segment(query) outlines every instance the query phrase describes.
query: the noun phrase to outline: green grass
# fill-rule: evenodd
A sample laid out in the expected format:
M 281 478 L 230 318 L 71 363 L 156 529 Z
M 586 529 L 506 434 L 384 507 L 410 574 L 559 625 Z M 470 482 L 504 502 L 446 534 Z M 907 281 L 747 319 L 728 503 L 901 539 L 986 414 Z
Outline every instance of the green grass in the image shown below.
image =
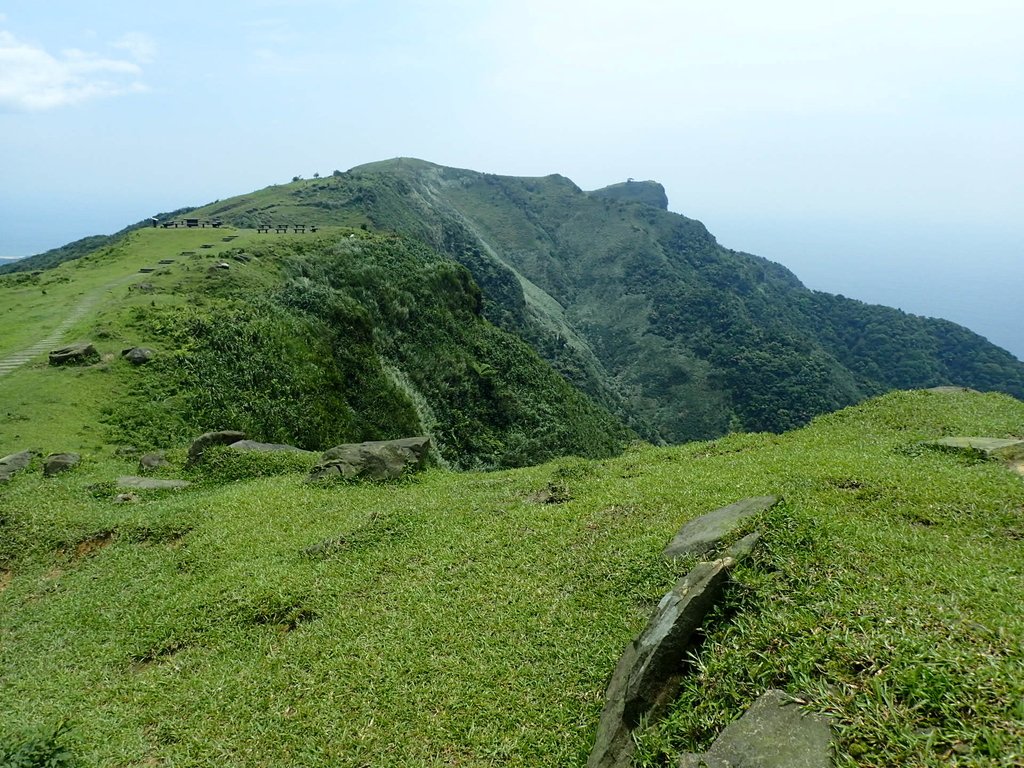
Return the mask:
M 35 275 L 19 273 L 0 276 L 0 290 L 4 298 L 0 318 L 5 324 L 5 332 L 0 340 L 0 358 L 26 348 L 58 326 L 71 309 L 85 298 L 100 296 L 100 307 L 113 296 L 117 298 L 134 282 L 164 283 L 169 276 L 181 273 L 185 266 L 194 269 L 210 260 L 227 248 L 241 246 L 256 234 L 232 228 L 218 229 L 144 229 L 131 233 L 118 243 L 81 258 Z M 94 316 L 90 313 L 79 326 L 68 330 L 67 339 L 74 339 L 88 330 Z M 159 259 L 176 258 L 176 264 L 160 268 Z M 138 274 L 142 267 L 159 267 L 159 273 Z M 230 243 L 222 242 L 221 237 L 237 234 L 240 238 Z M 200 256 L 195 259 L 181 256 L 181 251 L 194 251 Z M 213 249 L 201 249 L 202 244 L 213 244 Z
M 203 485 L 121 506 L 91 493 L 89 485 L 131 470 L 130 462 L 97 451 L 80 471 L 46 480 L 33 470 L 0 490 L 0 584 L 0 733 L 9 738 L 69 721 L 69 747 L 86 765 L 379 765 L 566 766 L 583 764 L 596 728 L 603 688 L 620 652 L 687 564 L 665 565 L 659 551 L 684 520 L 743 496 L 782 493 L 786 504 L 767 515 L 763 547 L 738 573 L 729 604 L 715 614 L 677 707 L 640 735 L 642 765 L 665 765 L 662 754 L 701 747 L 768 686 L 782 687 L 835 718 L 840 766 L 1019 765 L 1024 701 L 1024 614 L 1019 601 L 1024 560 L 1024 482 L 1002 467 L 919 448 L 919 440 L 950 434 L 1020 435 L 1024 430 L 1024 403 L 999 395 L 943 395 L 900 392 L 818 420 L 808 428 L 784 435 L 739 435 L 673 448 L 637 448 L 616 459 L 590 462 L 574 459 L 502 473 L 429 472 L 403 485 L 306 486 L 300 474 Z M 530 495 L 552 484 L 564 486 L 570 498 L 561 504 L 538 504 Z
M 595 731 L 604 685 L 624 645 L 643 627 L 653 607 L 689 563 L 663 564 L 660 550 L 684 520 L 747 495 L 782 494 L 786 503 L 765 516 L 763 545 L 737 572 L 728 602 L 714 613 L 675 706 L 639 734 L 638 765 L 663 766 L 679 751 L 702 749 L 766 687 L 781 687 L 834 718 L 839 766 L 1012 766 L 1024 763 L 1024 608 L 1024 482 L 999 464 L 920 447 L 920 441 L 957 433 L 1024 438 L 1024 403 L 1000 395 L 897 393 L 816 420 L 809 428 L 781 435 L 743 434 L 671 448 L 636 446 L 618 458 L 598 461 L 569 458 L 516 471 L 455 473 L 436 468 L 404 484 L 311 486 L 302 481 L 311 456 L 237 457 L 218 452 L 207 466 L 185 473 L 183 444 L 172 448 L 163 476 L 186 476 L 196 483 L 184 492 L 140 493 L 136 504 L 114 503 L 113 478 L 137 472 L 136 459 L 116 455 L 100 415 L 138 391 L 142 373 L 117 356 L 128 345 L 160 345 L 170 334 L 146 330 L 178 308 L 212 309 L 223 296 L 255 296 L 280 283 L 284 263 L 267 244 L 312 243 L 310 236 L 259 236 L 250 231 L 160 230 L 134 231 L 124 242 L 38 276 L 0 276 L 0 302 L 10 329 L 0 341 L 0 357 L 29 345 L 58 325 L 68 308 L 95 295 L 95 306 L 67 336 L 95 340 L 103 362 L 83 368 L 50 368 L 41 357 L 0 379 L 0 456 L 24 448 L 82 453 L 82 464 L 69 474 L 43 479 L 39 461 L 0 490 L 0 762 L 69 751 L 80 765 L 568 766 L 584 764 Z M 262 253 L 259 269 L 235 262 L 227 275 L 206 270 L 235 247 Z M 553 487 L 561 503 L 539 504 L 537 492 Z M 177 260 L 152 274 L 136 272 L 162 258 Z
M 50 368 L 44 352 L 0 380 L 0 451 L 34 448 L 47 452 L 66 451 L 98 451 L 104 443 L 98 420 L 100 407 L 121 397 L 130 382 L 115 374 L 120 367 L 130 367 L 118 357 L 124 348 L 150 342 L 125 324 L 122 313 L 130 307 L 182 303 L 179 287 L 184 280 L 195 280 L 224 249 L 244 244 L 253 234 L 230 229 L 170 230 L 159 229 L 134 231 L 119 244 L 42 273 L 37 278 L 24 273 L 0 276 L 5 332 L 0 340 L 0 359 L 28 347 L 48 335 L 80 302 L 95 298 L 94 308 L 64 334 L 64 341 L 93 340 L 102 356 L 102 364 L 85 368 Z M 133 288 L 139 283 L 149 283 L 155 290 L 146 294 Z M 157 273 L 141 274 L 138 270 L 142 267 L 159 267 Z M 220 238 L 233 234 L 240 237 L 231 243 L 223 243 Z M 159 260 L 174 257 L 175 264 L 160 267 Z M 181 256 L 182 251 L 196 251 L 196 258 Z M 210 250 L 199 247 L 206 242 L 215 245 Z

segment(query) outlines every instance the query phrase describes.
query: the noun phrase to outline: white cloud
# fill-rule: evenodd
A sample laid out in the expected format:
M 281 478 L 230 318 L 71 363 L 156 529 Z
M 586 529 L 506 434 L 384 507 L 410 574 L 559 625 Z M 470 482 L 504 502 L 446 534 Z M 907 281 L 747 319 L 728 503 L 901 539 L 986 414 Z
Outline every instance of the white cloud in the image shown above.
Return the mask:
M 128 32 L 113 44 L 114 48 L 124 50 L 136 61 L 140 63 L 148 63 L 154 60 L 157 50 L 156 42 L 146 34 L 138 32 Z
M 40 111 L 83 102 L 92 99 L 142 91 L 146 89 L 141 80 L 142 71 L 138 64 L 132 61 L 108 58 L 76 49 L 68 49 L 55 56 L 38 46 L 18 40 L 15 36 L 5 31 L 0 31 L 0 109 L 11 109 L 19 111 Z

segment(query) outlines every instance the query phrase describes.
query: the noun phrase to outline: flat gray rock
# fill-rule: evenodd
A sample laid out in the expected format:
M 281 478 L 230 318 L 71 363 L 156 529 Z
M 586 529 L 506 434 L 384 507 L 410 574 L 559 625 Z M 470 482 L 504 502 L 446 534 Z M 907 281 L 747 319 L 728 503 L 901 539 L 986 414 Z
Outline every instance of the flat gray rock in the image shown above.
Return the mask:
M 624 719 L 632 726 L 639 724 L 641 718 L 660 702 L 667 682 L 679 672 L 694 633 L 700 626 L 706 614 L 721 596 L 728 577 L 728 571 L 735 564 L 730 558 L 699 563 L 685 576 L 660 601 L 647 626 L 634 642 L 636 661 L 629 676 L 624 693 Z
M 0 484 L 7 483 L 14 474 L 25 469 L 37 453 L 31 450 L 27 450 L 16 453 L 0 458 Z
M 750 555 L 761 537 L 761 532 L 755 531 L 738 540 L 725 551 L 724 556 L 732 559 L 737 562 L 741 561 Z
M 79 454 L 75 453 L 58 453 L 49 455 L 44 459 L 43 468 L 43 475 L 48 477 L 65 472 L 71 469 L 79 463 L 81 458 Z
M 174 490 L 187 488 L 192 484 L 187 481 L 181 480 L 152 478 L 133 476 L 122 476 L 117 478 L 117 486 L 120 488 L 126 488 L 144 490 Z
M 688 753 L 681 756 L 676 768 L 732 768 L 729 763 L 719 758 L 713 757 L 706 754 L 702 755 L 698 754 Z
M 802 713 L 798 704 L 782 691 L 770 689 L 756 701 L 742 717 L 727 726 L 707 752 L 707 758 L 717 758 L 731 768 L 829 768 L 831 764 L 831 729 L 827 719 L 814 715 Z
M 956 450 L 978 454 L 988 458 L 1009 461 L 1024 460 L 1024 440 L 983 437 L 945 437 L 926 444 L 950 450 Z
M 312 453 L 288 444 L 265 443 L 249 440 L 240 440 L 229 445 L 229 449 L 245 452 L 281 452 Z
M 748 519 L 778 504 L 780 499 L 774 496 L 766 496 L 743 499 L 725 507 L 720 508 L 687 522 L 678 532 L 662 552 L 665 559 L 673 559 L 691 555 L 700 555 L 715 549 L 721 541 L 735 531 Z

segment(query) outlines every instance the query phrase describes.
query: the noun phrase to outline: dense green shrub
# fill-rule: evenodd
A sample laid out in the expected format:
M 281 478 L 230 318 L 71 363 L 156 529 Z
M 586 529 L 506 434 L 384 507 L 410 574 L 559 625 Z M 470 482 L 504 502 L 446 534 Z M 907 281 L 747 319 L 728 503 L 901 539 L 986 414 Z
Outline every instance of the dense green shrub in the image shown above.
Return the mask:
M 301 474 L 308 473 L 318 460 L 318 454 L 281 451 L 241 451 L 232 449 L 226 446 L 214 446 L 204 452 L 201 461 L 191 469 L 196 479 L 209 479 L 218 482 L 223 482 L 296 473 Z
M 73 768 L 80 764 L 63 743 L 69 731 L 67 724 L 61 723 L 51 729 L 42 730 L 17 737 L 0 736 L 0 768 Z
M 593 403 L 549 367 L 525 342 L 483 320 L 481 292 L 467 269 L 422 244 L 394 235 L 363 235 L 295 242 L 270 242 L 253 251 L 261 264 L 274 265 L 249 282 L 199 282 L 189 307 L 137 308 L 131 320 L 144 335 L 157 338 L 165 353 L 143 369 L 133 371 L 132 395 L 108 408 L 107 419 L 117 440 L 143 447 L 177 445 L 200 432 L 217 429 L 240 429 L 253 439 L 318 451 L 345 442 L 395 438 L 429 432 L 442 461 L 457 467 L 520 466 L 566 453 L 601 457 L 616 452 L 630 433 L 611 415 Z M 240 476 L 264 470 L 235 464 L 220 472 Z

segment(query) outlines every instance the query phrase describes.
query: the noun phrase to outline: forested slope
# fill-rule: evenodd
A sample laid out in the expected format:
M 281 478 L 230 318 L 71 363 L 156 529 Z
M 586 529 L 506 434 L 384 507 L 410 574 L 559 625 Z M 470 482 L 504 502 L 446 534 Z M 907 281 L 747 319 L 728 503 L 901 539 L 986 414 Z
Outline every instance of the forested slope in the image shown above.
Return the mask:
M 242 225 L 281 220 L 355 224 L 402 232 L 431 244 L 466 266 L 484 291 L 484 315 L 524 339 L 567 378 L 650 440 L 672 442 L 720 434 L 730 429 L 783 430 L 805 422 L 812 416 L 893 388 L 919 388 L 952 383 L 1024 396 L 1024 363 L 961 326 L 809 290 L 786 268 L 761 258 L 722 247 L 700 222 L 665 210 L 664 190 L 655 182 L 629 182 L 588 193 L 558 174 L 541 178 L 506 177 L 438 166 L 418 160 L 399 159 L 361 166 L 338 176 L 273 187 L 202 210 Z

